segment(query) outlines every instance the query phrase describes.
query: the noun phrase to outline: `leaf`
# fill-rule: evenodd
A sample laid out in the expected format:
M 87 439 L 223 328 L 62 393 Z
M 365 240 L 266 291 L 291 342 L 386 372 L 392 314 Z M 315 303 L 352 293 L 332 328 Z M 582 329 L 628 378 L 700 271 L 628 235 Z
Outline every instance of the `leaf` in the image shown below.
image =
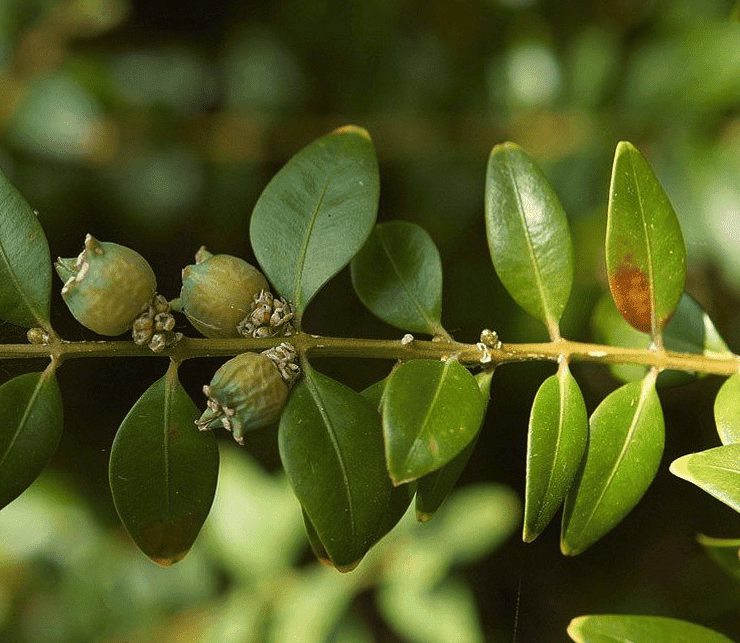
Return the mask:
M 33 210 L 4 174 L 0 171 L 0 319 L 24 327 L 40 327 L 51 331 L 49 317 L 51 290 L 51 262 L 48 244 L 42 228 Z
M 451 358 L 447 361 L 415 360 L 404 363 L 393 372 L 385 391 L 382 416 L 387 468 L 395 485 L 414 480 L 439 468 L 451 460 L 473 440 L 483 419 L 485 402 L 475 379 L 467 369 Z
M 730 639 L 719 633 L 689 622 L 666 617 L 626 615 L 589 615 L 573 619 L 569 625 L 567 632 L 575 643 L 733 643 Z
M 717 393 L 714 406 L 714 414 L 717 430 L 722 443 L 726 445 L 740 442 L 740 373 L 736 373 L 725 381 Z
M 712 559 L 728 574 L 740 582 L 740 539 L 715 538 L 707 536 L 703 534 L 698 534 L 696 538 L 707 554 Z
M 442 291 L 442 268 L 440 255 L 433 241 L 423 228 L 413 223 L 405 221 L 394 221 L 377 225 L 363 247 L 351 262 L 351 275 L 354 288 L 363 304 L 382 320 L 400 329 L 433 335 L 445 335 L 441 323 Z
M 165 376 L 149 387 L 124 418 L 112 444 L 109 467 L 109 480 L 115 506 L 121 520 L 138 547 L 156 564 L 167 566 L 179 561 L 187 554 L 196 538 L 213 502 L 218 476 L 218 451 L 213 431 L 198 431 L 195 422 L 201 413 L 178 381 L 176 364 L 172 363 Z
M 686 272 L 685 246 L 679 223 L 671 204 L 647 161 L 633 145 L 620 141 L 616 150 L 611 180 L 606 237 L 606 264 L 610 289 L 617 307 L 628 323 L 638 330 L 659 337 L 675 310 L 684 291 Z
M 582 552 L 597 541 L 619 523 L 640 500 L 655 476 L 661 459 L 664 442 L 664 423 L 661 407 L 655 388 L 655 374 L 652 370 L 644 380 L 626 384 L 614 391 L 601 402 L 590 419 L 589 438 L 582 468 L 565 501 L 560 550 L 567 555 L 575 555 Z
M 736 511 L 740 512 L 740 443 L 733 443 L 722 446 L 683 456 L 673 461 L 670 466 L 671 473 L 694 484 L 713 496 L 731 507 Z
M 533 404 L 529 425 L 523 540 L 528 543 L 535 539 L 549 523 L 563 501 L 577 472 L 586 446 L 588 434 L 588 417 L 583 396 L 565 361 L 560 364 L 558 373 L 545 380 L 538 391 Z
M 346 265 L 364 244 L 375 223 L 379 197 L 379 174 L 374 149 L 368 133 L 362 128 L 347 125 L 315 141 L 296 154 L 273 178 L 262 193 L 255 206 L 250 225 L 250 237 L 255 254 L 263 270 L 278 292 L 293 303 L 299 316 L 319 289 Z
M 349 571 L 356 566 L 375 541 L 390 502 L 392 485 L 385 468 L 380 418 L 370 402 L 354 391 L 304 364 L 304 377 L 294 388 L 281 418 L 278 435 L 281 458 L 292 487 L 328 557 L 340 571 Z
M 14 378 L 0 386 L 0 508 L 6 506 L 28 488 L 48 464 L 57 448 L 63 430 L 63 412 L 61 395 L 53 369 L 51 367 L 42 373 L 29 373 Z
M 566 216 L 557 196 L 545 175 L 522 149 L 514 143 L 507 142 L 494 147 L 488 160 L 485 194 L 485 210 L 488 245 L 495 269 L 505 288 L 524 310 L 547 326 L 551 336 L 559 336 L 558 324 L 569 297 L 573 276 L 573 249 Z

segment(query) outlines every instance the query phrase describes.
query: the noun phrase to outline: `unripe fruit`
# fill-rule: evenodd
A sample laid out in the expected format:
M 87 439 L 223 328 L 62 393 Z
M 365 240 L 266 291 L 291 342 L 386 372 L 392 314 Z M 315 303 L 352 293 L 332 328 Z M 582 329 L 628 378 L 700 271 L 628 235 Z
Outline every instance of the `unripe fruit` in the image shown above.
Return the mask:
M 269 290 L 268 282 L 261 272 L 242 259 L 227 254 L 213 255 L 203 247 L 196 253 L 196 264 L 187 266 L 183 271 L 182 277 L 183 284 L 180 299 L 181 309 L 194 327 L 205 336 L 211 338 L 237 338 L 241 336 L 236 326 L 248 315 L 253 299 L 263 290 Z
M 55 268 L 61 279 L 65 282 L 61 292 L 63 298 L 74 317 L 86 327 L 102 335 L 117 336 L 130 329 L 143 308 L 154 296 L 156 288 L 156 278 L 147 261 L 132 249 L 110 242 L 100 242 L 88 234 L 85 239 L 85 248 L 77 258 L 58 258 Z

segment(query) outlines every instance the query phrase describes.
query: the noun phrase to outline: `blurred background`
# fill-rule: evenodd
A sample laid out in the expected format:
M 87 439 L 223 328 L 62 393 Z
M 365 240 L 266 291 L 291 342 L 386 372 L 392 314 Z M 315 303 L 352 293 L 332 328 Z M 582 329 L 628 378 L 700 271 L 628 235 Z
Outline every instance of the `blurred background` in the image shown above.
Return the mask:
M 440 248 L 445 268 L 444 323 L 457 339 L 475 342 L 482 328 L 495 328 L 505 342 L 546 339 L 545 330 L 515 307 L 496 278 L 488 256 L 483 225 L 483 186 L 490 147 L 508 139 L 523 145 L 549 175 L 569 215 L 576 246 L 576 282 L 562 330 L 568 338 L 591 339 L 590 313 L 605 287 L 602 246 L 612 157 L 617 141 L 630 140 L 648 156 L 682 221 L 689 255 L 688 291 L 708 310 L 729 347 L 740 352 L 740 31 L 731 0 L 353 0 L 242 2 L 235 0 L 0 0 L 0 167 L 39 213 L 54 256 L 76 256 L 86 233 L 132 247 L 148 258 L 168 299 L 179 295 L 180 272 L 200 246 L 254 260 L 248 238 L 249 215 L 258 196 L 275 171 L 304 145 L 338 126 L 353 122 L 368 129 L 377 149 L 381 173 L 380 219 L 404 218 L 425 226 Z M 740 589 L 704 552 L 695 535 L 740 537 L 739 515 L 667 472 L 672 458 L 718 444 L 712 417 L 713 397 L 722 381 L 710 378 L 661 392 L 668 432 L 664 465 L 642 503 L 603 541 L 573 560 L 559 555 L 557 524 L 526 547 L 519 538 L 528 412 L 540 381 L 554 369 L 547 365 L 506 366 L 495 374 L 488 415 L 477 450 L 444 513 L 423 528 L 405 523 L 370 555 L 354 575 L 319 568 L 308 551 L 296 502 L 281 475 L 274 431 L 256 431 L 239 451 L 222 435 L 222 473 L 215 507 L 191 555 L 172 569 L 158 569 L 138 553 L 118 523 L 106 481 L 110 443 L 128 408 L 167 367 L 163 359 L 68 361 L 58 373 L 65 401 L 65 435 L 49 470 L 24 495 L 0 513 L 0 639 L 3 643 L 196 642 L 562 642 L 569 619 L 588 612 L 650 613 L 701 622 L 740 641 Z M 304 319 L 310 333 L 397 338 L 400 333 L 365 314 L 344 271 L 316 297 Z M 326 360 L 317 368 L 359 390 L 386 375 L 389 363 Z M 606 369 L 584 364 L 574 368 L 591 411 L 617 383 Z M 183 383 L 197 403 L 219 361 L 201 360 L 181 367 Z M 66 340 L 95 339 L 67 313 L 56 288 L 51 321 Z M 28 363 L 2 362 L 0 381 L 32 368 Z M 22 329 L 0 325 L 3 342 L 26 341 Z

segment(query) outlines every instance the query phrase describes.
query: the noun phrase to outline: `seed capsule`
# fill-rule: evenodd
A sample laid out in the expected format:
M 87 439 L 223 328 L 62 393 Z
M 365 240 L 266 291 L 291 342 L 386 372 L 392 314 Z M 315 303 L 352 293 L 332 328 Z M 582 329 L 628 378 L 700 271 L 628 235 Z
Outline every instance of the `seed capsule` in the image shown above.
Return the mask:
M 181 290 L 180 303 L 183 312 L 194 327 L 205 336 L 211 338 L 237 338 L 241 336 L 236 326 L 250 313 L 250 307 L 256 295 L 269 288 L 266 278 L 260 271 L 242 259 L 227 254 L 213 255 L 203 247 L 196 254 L 196 263 L 185 268 L 182 274 L 183 285 Z
M 65 283 L 61 291 L 62 297 L 75 318 L 86 327 L 102 335 L 115 336 L 129 330 L 145 304 L 151 300 L 156 291 L 156 278 L 147 261 L 132 249 L 110 242 L 100 242 L 88 234 L 85 239 L 85 248 L 77 258 L 59 258 L 55 264 L 56 272 Z

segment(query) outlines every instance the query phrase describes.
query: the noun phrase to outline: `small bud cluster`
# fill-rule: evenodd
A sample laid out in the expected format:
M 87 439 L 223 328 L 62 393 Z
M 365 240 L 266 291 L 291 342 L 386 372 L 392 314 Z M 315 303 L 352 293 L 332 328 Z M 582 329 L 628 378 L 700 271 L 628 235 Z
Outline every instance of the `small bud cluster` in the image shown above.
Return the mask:
M 295 329 L 291 321 L 294 316 L 293 308 L 288 302 L 281 298 L 275 298 L 269 290 L 263 289 L 256 295 L 250 306 L 250 313 L 236 326 L 241 336 L 259 338 L 287 336 L 295 334 Z
M 284 342 L 279 345 L 261 352 L 262 354 L 270 358 L 275 364 L 281 376 L 288 386 L 292 387 L 299 378 L 301 373 L 300 368 L 296 360 L 297 356 L 296 352 L 293 346 L 286 342 Z
M 146 345 L 154 352 L 159 352 L 179 341 L 182 337 L 182 333 L 174 331 L 175 319 L 171 313 L 171 306 L 163 295 L 156 294 L 151 301 L 144 305 L 140 314 L 134 322 L 132 334 L 133 340 L 136 344 L 142 346 Z

